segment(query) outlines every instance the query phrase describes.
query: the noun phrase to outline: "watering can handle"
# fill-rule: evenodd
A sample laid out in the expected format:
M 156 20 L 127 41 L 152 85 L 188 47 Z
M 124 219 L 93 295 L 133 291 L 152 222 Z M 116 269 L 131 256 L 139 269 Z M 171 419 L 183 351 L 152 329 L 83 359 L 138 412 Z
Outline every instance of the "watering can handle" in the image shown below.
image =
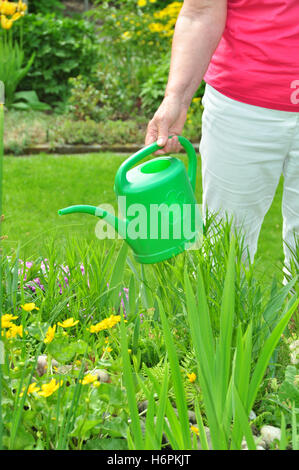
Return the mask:
M 157 141 L 141 149 L 134 154 L 125 161 L 120 167 L 116 175 L 116 179 L 118 179 L 121 186 L 122 185 L 129 184 L 125 174 L 136 164 L 141 160 L 162 148 L 161 146 L 158 146 Z M 197 160 L 196 153 L 194 148 L 190 141 L 188 141 L 184 136 L 178 136 L 179 142 L 186 151 L 189 160 L 188 171 L 188 176 L 194 192 L 195 189 L 196 178 Z M 170 138 L 174 136 L 169 136 Z

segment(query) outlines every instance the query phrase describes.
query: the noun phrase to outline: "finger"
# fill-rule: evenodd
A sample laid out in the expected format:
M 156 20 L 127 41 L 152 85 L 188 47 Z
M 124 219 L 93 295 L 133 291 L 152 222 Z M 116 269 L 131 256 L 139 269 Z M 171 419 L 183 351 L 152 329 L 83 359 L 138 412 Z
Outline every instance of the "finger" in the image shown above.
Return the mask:
M 149 125 L 146 135 L 145 140 L 145 144 L 146 146 L 151 144 L 157 140 L 158 131 L 157 128 L 150 126 Z
M 157 120 L 158 128 L 158 134 L 157 143 L 160 147 L 164 148 L 168 142 L 169 128 L 168 123 L 164 120 L 166 119 L 159 119 Z

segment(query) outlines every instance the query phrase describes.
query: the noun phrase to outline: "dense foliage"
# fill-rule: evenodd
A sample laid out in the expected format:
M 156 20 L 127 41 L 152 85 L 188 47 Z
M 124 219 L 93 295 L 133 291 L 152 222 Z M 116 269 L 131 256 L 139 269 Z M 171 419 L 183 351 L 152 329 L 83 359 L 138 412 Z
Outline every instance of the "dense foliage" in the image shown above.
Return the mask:
M 33 52 L 35 52 L 35 60 L 23 81 L 21 85 L 23 89 L 34 89 L 37 93 L 40 99 L 56 106 L 60 103 L 65 101 L 69 95 L 70 86 L 68 80 L 69 78 L 82 74 L 86 77 L 89 77 L 94 67 L 98 62 L 98 55 L 97 38 L 95 34 L 94 26 L 89 22 L 85 20 L 76 20 L 68 18 L 58 18 L 53 15 L 32 15 L 25 16 L 23 24 L 23 44 L 26 57 L 30 57 Z

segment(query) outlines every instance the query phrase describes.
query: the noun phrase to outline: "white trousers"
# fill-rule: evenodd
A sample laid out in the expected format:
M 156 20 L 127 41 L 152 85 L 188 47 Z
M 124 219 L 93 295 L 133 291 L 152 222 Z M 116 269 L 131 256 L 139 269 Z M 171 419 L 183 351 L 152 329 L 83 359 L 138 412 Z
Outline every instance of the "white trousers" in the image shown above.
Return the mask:
M 202 162 L 203 190 L 203 213 L 207 210 L 218 213 L 218 217 L 233 216 L 234 226 L 243 231 L 251 260 L 253 260 L 256 251 L 259 234 L 264 217 L 272 202 L 282 173 L 284 177 L 284 183 L 282 209 L 285 263 L 288 267 L 291 254 L 287 246 L 295 249 L 295 238 L 299 236 L 299 113 L 272 110 L 239 102 L 229 98 L 207 85 L 203 100 L 204 110 L 202 124 L 202 137 L 200 147 Z M 273 225 L 273 231 L 277 229 Z

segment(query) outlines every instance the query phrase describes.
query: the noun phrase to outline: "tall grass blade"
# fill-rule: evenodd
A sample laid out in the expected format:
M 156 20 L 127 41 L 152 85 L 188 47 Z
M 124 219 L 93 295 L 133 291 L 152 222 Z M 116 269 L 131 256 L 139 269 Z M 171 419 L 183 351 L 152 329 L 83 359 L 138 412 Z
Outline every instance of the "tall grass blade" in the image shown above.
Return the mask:
M 291 301 L 292 305 L 284 316 L 276 326 L 267 340 L 262 350 L 253 374 L 250 383 L 248 392 L 248 396 L 247 409 L 251 409 L 254 403 L 255 398 L 264 375 L 268 364 L 270 359 L 277 344 L 291 317 L 299 304 L 298 298 L 295 302 Z
M 120 287 L 126 262 L 127 255 L 128 249 L 128 245 L 124 242 L 118 254 L 110 280 L 109 289 L 112 290 L 110 297 L 112 304 L 115 308 L 118 308 L 119 302 L 119 287 Z
M 192 447 L 189 425 L 188 412 L 187 405 L 183 383 L 180 371 L 180 368 L 175 347 L 169 327 L 168 321 L 161 302 L 162 301 L 158 300 L 159 306 L 160 314 L 166 347 L 168 354 L 169 361 L 171 370 L 175 393 L 175 397 L 178 413 L 183 434 L 184 449 L 191 449 Z
M 235 243 L 233 238 L 230 245 L 230 248 L 226 274 L 225 279 L 221 306 L 220 319 L 220 331 L 219 344 L 216 353 L 216 375 L 218 382 L 218 386 L 216 391 L 217 395 L 217 405 L 219 414 L 224 408 L 230 373 L 232 353 L 232 339 L 234 319 L 235 303 Z
M 136 399 L 136 395 L 131 367 L 128 350 L 128 345 L 127 341 L 125 324 L 122 313 L 121 315 L 120 329 L 121 333 L 121 352 L 123 363 L 124 382 L 127 393 L 128 403 L 130 413 L 132 432 L 132 436 L 134 444 L 136 450 L 140 450 L 144 449 L 144 445 L 137 403 Z

